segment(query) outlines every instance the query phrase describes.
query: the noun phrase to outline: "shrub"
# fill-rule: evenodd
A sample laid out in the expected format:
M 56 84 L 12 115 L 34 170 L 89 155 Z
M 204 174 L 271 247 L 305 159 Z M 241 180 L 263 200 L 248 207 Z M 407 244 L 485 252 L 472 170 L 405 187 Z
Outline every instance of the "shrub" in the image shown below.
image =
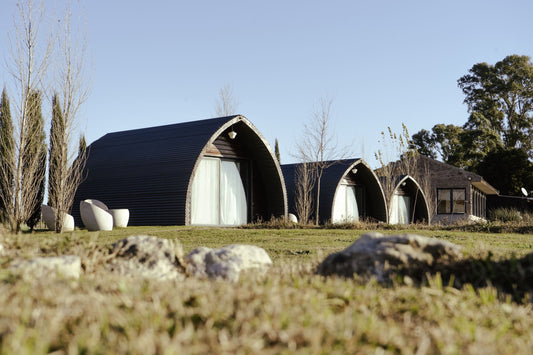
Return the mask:
M 489 219 L 492 221 L 497 221 L 506 223 L 513 222 L 522 222 L 523 218 L 520 211 L 510 208 L 498 208 L 489 211 Z

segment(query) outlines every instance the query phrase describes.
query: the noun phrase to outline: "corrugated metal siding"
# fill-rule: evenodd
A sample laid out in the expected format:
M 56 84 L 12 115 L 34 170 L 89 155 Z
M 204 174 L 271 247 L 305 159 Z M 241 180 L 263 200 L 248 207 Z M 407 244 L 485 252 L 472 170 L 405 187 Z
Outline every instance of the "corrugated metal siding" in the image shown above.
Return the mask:
M 295 173 L 296 175 L 296 168 L 297 164 L 282 164 L 281 167 L 284 178 L 287 191 L 288 212 L 297 215 L 295 205 L 296 178 Z
M 77 190 L 72 211 L 78 225 L 82 225 L 79 213 L 79 201 L 90 198 L 97 199 L 107 204 L 109 208 L 128 208 L 130 212 L 130 225 L 182 225 L 187 223 L 187 192 L 195 164 L 203 149 L 213 135 L 227 123 L 239 116 L 225 117 L 107 134 L 89 146 L 89 154 L 86 166 L 86 179 Z M 273 183 L 264 188 L 272 194 L 270 201 L 278 200 L 269 210 L 282 216 L 286 201 L 282 177 L 275 178 L 275 163 L 268 159 L 269 149 L 265 147 L 260 137 L 256 137 L 256 132 L 240 120 L 235 126 L 241 127 L 239 139 L 243 141 L 266 176 L 270 176 Z
M 357 174 L 358 179 L 358 183 L 365 185 L 367 193 L 368 216 L 381 221 L 387 221 L 387 214 L 385 202 L 382 189 L 379 181 L 367 164 L 361 159 L 347 159 L 337 161 L 336 163 L 324 170 L 321 182 L 319 217 L 321 224 L 331 220 L 334 196 L 337 187 L 349 168 L 353 166 L 359 170 Z M 291 213 L 295 213 L 294 202 L 296 187 L 295 175 L 296 169 L 299 164 L 283 164 L 282 169 L 286 183 L 289 202 L 289 208 Z

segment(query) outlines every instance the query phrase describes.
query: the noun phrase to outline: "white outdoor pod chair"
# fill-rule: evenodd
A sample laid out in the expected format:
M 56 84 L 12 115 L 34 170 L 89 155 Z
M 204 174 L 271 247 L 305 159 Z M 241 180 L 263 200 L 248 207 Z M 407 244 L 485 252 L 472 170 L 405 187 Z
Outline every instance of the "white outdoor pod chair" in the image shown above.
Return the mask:
M 100 201 L 88 199 L 89 200 L 80 201 L 80 213 L 82 221 L 86 228 L 90 231 L 111 231 L 113 228 L 113 216 L 109 211 L 106 205 Z
M 41 209 L 42 217 L 45 224 L 49 230 L 55 230 L 56 209 L 47 205 L 42 204 Z M 62 230 L 66 232 L 67 231 L 74 231 L 75 226 L 74 221 L 74 217 L 69 214 L 63 212 L 63 226 Z
M 112 214 L 113 218 L 113 226 L 116 227 L 123 228 L 127 227 L 127 226 L 129 219 L 129 210 L 127 209 L 111 209 L 108 211 Z

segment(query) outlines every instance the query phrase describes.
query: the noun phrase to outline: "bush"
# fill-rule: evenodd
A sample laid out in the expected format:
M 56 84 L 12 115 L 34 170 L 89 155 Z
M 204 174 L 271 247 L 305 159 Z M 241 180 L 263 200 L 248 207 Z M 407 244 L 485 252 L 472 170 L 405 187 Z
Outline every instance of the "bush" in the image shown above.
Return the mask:
M 489 211 L 489 220 L 493 221 L 497 221 L 506 223 L 513 222 L 521 222 L 523 219 L 521 212 L 515 209 L 509 208 L 498 208 Z

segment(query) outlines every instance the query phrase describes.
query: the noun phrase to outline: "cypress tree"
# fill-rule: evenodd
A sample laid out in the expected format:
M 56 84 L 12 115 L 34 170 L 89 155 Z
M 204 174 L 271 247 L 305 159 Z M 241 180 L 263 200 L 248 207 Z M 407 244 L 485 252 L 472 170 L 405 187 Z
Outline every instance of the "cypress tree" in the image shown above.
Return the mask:
M 44 173 L 46 166 L 47 150 L 46 145 L 42 145 L 41 149 L 39 151 L 39 162 L 40 176 L 42 173 L 42 177 L 38 181 L 38 192 L 35 204 L 31 215 L 26 223 L 29 228 L 33 231 L 35 227 L 41 219 L 41 206 L 43 202 L 46 188 Z
M 13 208 L 13 188 L 14 166 L 14 144 L 13 125 L 10 108 L 10 102 L 4 87 L 0 101 L 0 221 L 5 222 L 9 215 L 6 211 Z
M 48 197 L 49 205 L 57 209 L 63 207 L 60 200 L 60 196 L 64 188 L 64 177 L 66 176 L 67 162 L 65 141 L 66 139 L 66 125 L 57 94 L 54 94 L 52 101 L 52 118 L 50 130 L 49 157 L 49 170 L 48 193 Z
M 278 141 L 276 137 L 275 142 L 275 154 L 276 158 L 281 165 L 281 163 L 280 154 Z
M 83 134 L 81 135 L 80 136 L 79 143 L 79 147 L 78 156 L 80 156 L 85 155 L 87 147 L 85 136 Z
M 28 106 L 28 124 L 27 126 L 31 133 L 27 142 L 23 150 L 24 157 L 23 176 L 23 180 L 25 180 L 23 192 L 27 197 L 23 202 L 28 213 L 28 217 L 26 223 L 32 230 L 40 219 L 41 206 L 43 202 L 45 187 L 44 182 L 46 170 L 46 147 L 44 127 L 44 120 L 42 115 L 41 102 L 41 96 L 39 92 L 34 91 L 29 93 Z

